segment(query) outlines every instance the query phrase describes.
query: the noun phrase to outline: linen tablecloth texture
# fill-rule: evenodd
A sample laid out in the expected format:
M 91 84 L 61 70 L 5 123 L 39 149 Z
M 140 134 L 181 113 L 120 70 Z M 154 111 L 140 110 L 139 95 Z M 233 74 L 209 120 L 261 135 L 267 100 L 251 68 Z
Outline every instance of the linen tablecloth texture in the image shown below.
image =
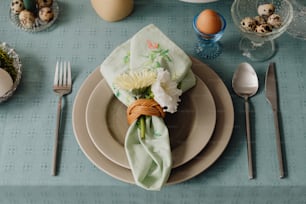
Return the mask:
M 195 85 L 195 78 L 191 70 L 191 61 L 189 57 L 163 33 L 154 25 L 152 24 L 145 27 L 135 34 L 132 38 L 116 48 L 105 60 L 101 65 L 100 71 L 113 91 L 115 96 L 123 103 L 128 106 L 136 100 L 134 95 L 130 92 L 125 90 L 116 88 L 113 83 L 119 75 L 131 71 L 137 71 L 147 69 L 152 69 L 152 67 L 165 69 L 169 71 L 172 79 L 181 85 L 183 91 L 187 90 Z M 145 119 L 145 138 L 141 138 L 136 120 L 131 124 L 127 132 L 125 140 L 125 148 L 128 159 L 136 184 L 148 190 L 159 190 L 167 180 L 170 174 L 172 166 L 171 151 L 168 130 L 162 118 L 157 116 L 152 116 Z M 158 54 L 153 59 L 149 56 L 153 53 Z M 166 54 L 166 60 L 163 55 Z
M 10 22 L 9 16 L 10 0 L 2 0 L 0 4 L 0 41 L 6 42 L 16 50 L 22 60 L 23 70 L 21 82 L 12 98 L 0 105 L 0 204 L 141 204 L 145 203 L 152 204 L 160 203 L 171 204 L 218 204 L 222 203 L 239 204 L 306 204 L 306 164 L 305 160 L 306 150 L 306 68 L 306 41 L 296 39 L 286 33 L 276 40 L 277 52 L 271 60 L 264 62 L 253 62 L 242 56 L 239 50 L 240 33 L 231 20 L 230 8 L 233 0 L 223 0 L 207 4 L 196 4 L 173 0 L 134 0 L 134 12 L 122 21 L 111 23 L 103 21 L 95 12 L 88 0 L 58 0 L 60 11 L 59 19 L 49 31 L 37 33 L 27 33 L 19 29 Z M 206 8 L 213 9 L 223 14 L 227 21 L 227 28 L 220 42 L 223 46 L 223 53 L 214 60 L 201 60 L 220 76 L 232 97 L 235 113 L 235 123 L 231 139 L 227 147 L 219 159 L 201 174 L 185 182 L 163 187 L 161 191 L 147 191 L 137 186 L 120 181 L 104 172 L 92 163 L 86 156 L 77 142 L 72 128 L 72 111 L 74 100 L 84 81 L 118 45 L 124 42 L 146 25 L 154 24 L 189 55 L 198 58 L 193 50 L 197 40 L 192 25 L 193 16 Z M 238 64 L 245 61 L 249 62 L 257 72 L 259 79 L 259 92 L 250 99 L 250 112 L 254 151 L 254 164 L 256 172 L 256 179 L 248 180 L 247 156 L 245 137 L 244 105 L 242 99 L 235 95 L 231 87 L 232 76 Z M 57 104 L 58 100 L 52 89 L 55 65 L 57 60 L 70 60 L 72 66 L 73 92 L 64 99 L 61 133 L 58 176 L 54 177 L 50 176 Z M 264 80 L 269 61 L 276 62 L 278 82 L 281 133 L 284 139 L 283 143 L 286 159 L 286 171 L 289 175 L 284 179 L 279 179 L 272 109 L 265 99 Z M 188 176 L 188 172 L 181 171 L 182 176 Z

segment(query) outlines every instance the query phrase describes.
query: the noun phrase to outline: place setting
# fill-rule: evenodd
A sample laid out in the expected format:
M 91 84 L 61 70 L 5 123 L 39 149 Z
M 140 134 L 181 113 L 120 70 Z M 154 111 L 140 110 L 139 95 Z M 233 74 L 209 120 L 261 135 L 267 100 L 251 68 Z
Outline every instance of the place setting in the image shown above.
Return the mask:
M 184 182 L 200 174 L 216 162 L 225 150 L 231 138 L 234 125 L 234 108 L 231 96 L 223 81 L 213 68 L 204 63 L 205 60 L 215 60 L 222 54 L 223 48 L 221 41 L 227 26 L 226 18 L 220 13 L 211 9 L 205 9 L 195 15 L 191 22 L 195 37 L 194 56 L 188 55 L 159 28 L 153 24 L 149 24 L 140 29 L 129 39 L 117 46 L 85 80 L 77 92 L 72 109 L 72 124 L 75 137 L 81 149 L 90 161 L 100 170 L 121 181 L 134 184 L 147 190 L 159 190 L 164 186 Z M 275 40 L 285 32 L 293 19 L 293 8 L 288 0 L 279 0 L 273 4 L 260 4 L 249 1 L 234 0 L 231 9 L 231 16 L 242 37 L 238 44 L 243 56 L 252 61 L 266 61 L 276 54 Z M 32 1 L 32 6 L 26 1 L 13 0 L 11 4 L 10 13 L 11 19 L 19 21 L 18 27 L 30 32 L 36 32 L 44 30 L 51 26 L 57 18 L 59 11 L 57 1 L 46 1 L 44 5 L 40 5 L 40 1 Z M 243 98 L 245 103 L 245 121 L 248 171 L 250 180 L 255 178 L 253 171 L 252 142 L 249 111 L 249 98 L 257 93 L 259 85 L 255 69 L 248 63 L 244 62 L 239 65 L 233 76 L 232 87 L 235 93 Z M 57 152 L 62 101 L 62 97 L 70 93 L 72 89 L 70 62 L 57 63 L 53 89 L 59 94 L 59 98 L 52 170 L 52 175 L 56 175 Z M 12 55 L 17 74 L 10 83 L 11 92 L 3 97 L 3 101 L 12 95 L 19 83 L 21 72 L 21 65 L 17 53 L 4 43 L 2 46 L 6 53 Z M 284 177 L 283 159 L 277 116 L 274 112 L 277 149 L 280 173 L 280 178 Z M 21 25 L 20 16 L 24 10 L 30 11 L 35 18 L 29 25 Z M 40 14 L 43 8 L 52 9 L 52 15 L 46 23 L 42 24 Z M 270 97 L 276 88 L 267 88 L 267 98 L 275 110 L 275 97 Z M 271 71 L 276 72 L 271 64 L 267 76 Z M 125 14 L 123 18 L 130 14 L 130 10 Z M 272 84 L 266 81 L 266 85 Z
M 101 170 L 118 179 L 129 183 L 133 183 L 148 190 L 160 190 L 164 185 L 182 182 L 194 177 L 204 171 L 218 159 L 226 147 L 231 137 L 234 121 L 234 113 L 232 101 L 227 89 L 217 74 L 209 67 L 198 59 L 187 55 L 156 26 L 152 24 L 143 28 L 123 44 L 119 45 L 84 82 L 77 94 L 73 109 L 73 124 L 75 135 L 80 146 L 89 159 Z M 263 61 L 269 59 L 275 52 L 273 39 L 281 35 L 286 29 L 292 19 L 292 10 L 287 12 L 282 9 L 287 1 L 280 1 L 276 8 L 273 4 L 255 4 L 236 0 L 232 5 L 231 13 L 235 23 L 246 38 L 241 39 L 240 46 L 243 55 L 254 61 Z M 221 14 L 209 9 L 205 9 L 194 17 L 193 26 L 198 41 L 195 47 L 195 53 L 202 59 L 214 59 L 222 53 L 222 46 L 219 42 L 223 35 L 226 27 L 226 20 Z M 246 72 L 257 75 L 249 63 L 241 63 L 238 68 L 233 78 L 233 87 L 236 93 L 246 99 L 255 94 L 258 88 L 258 81 L 257 77 L 252 80 L 246 76 Z M 246 120 L 246 128 L 249 176 L 250 180 L 254 178 L 248 104 L 245 102 Z M 170 96 L 175 103 L 166 104 L 157 96 L 164 91 L 162 87 L 180 87 L 180 89 L 169 89 L 175 93 L 181 93 L 175 96 Z M 254 17 L 241 13 L 246 6 L 254 9 Z M 262 24 L 256 26 L 251 23 L 256 14 L 262 17 Z M 166 85 L 165 76 L 157 76 L 160 71 L 168 72 L 168 77 L 173 85 Z M 260 27 L 268 22 L 272 30 L 261 31 Z M 251 52 L 247 47 L 248 40 L 257 48 Z M 157 86 L 155 80 L 159 78 L 165 80 Z M 158 103 L 149 107 L 145 104 L 153 101 Z M 257 83 L 252 90 L 248 84 L 252 82 Z M 251 91 L 245 93 L 244 83 Z M 173 109 L 167 113 L 167 117 L 163 116 L 167 109 Z M 154 113 L 147 114 L 141 111 L 147 110 Z M 208 25 L 215 25 L 211 29 Z M 153 92 L 156 88 L 160 92 Z M 271 15 L 275 21 L 270 20 Z M 130 120 L 130 116 L 136 117 Z M 260 51 L 265 48 L 265 52 Z
M 234 118 L 232 101 L 227 89 L 220 78 L 212 69 L 195 58 L 188 56 L 155 26 L 151 24 L 139 31 L 129 40 L 116 48 L 104 61 L 101 66 L 97 67 L 82 84 L 75 99 L 73 109 L 73 127 L 76 138 L 82 150 L 92 163 L 100 169 L 113 177 L 125 182 L 134 183 L 148 190 L 158 190 L 164 185 L 177 183 L 185 181 L 201 173 L 214 163 L 222 153 L 230 140 Z M 160 120 L 160 116 L 145 116 L 145 134 L 143 139 L 139 127 L 142 122 L 132 122 L 132 130 L 127 121 L 127 104 L 136 99 L 125 90 L 119 90 L 112 85 L 116 75 L 126 80 L 131 80 L 127 77 L 134 77 L 132 81 L 146 76 L 142 70 L 165 70 L 164 66 L 178 79 L 182 92 L 177 107 L 172 107 L 172 111 L 177 109 L 174 114 L 168 113 L 164 120 Z M 138 67 L 137 72 L 129 75 L 130 67 Z M 176 66 L 185 66 L 185 71 L 175 69 Z M 123 64 L 113 64 L 115 57 Z M 113 66 L 124 67 L 121 71 Z M 148 152 L 148 156 L 142 156 Z M 149 175 L 143 175 L 145 171 Z M 144 46 L 134 46 L 141 44 Z
M 74 102 L 72 119 L 75 136 L 82 150 L 91 162 L 101 170 L 113 177 L 122 181 L 135 184 L 147 190 L 159 190 L 165 185 L 180 183 L 196 176 L 211 166 L 222 154 L 231 138 L 234 122 L 234 110 L 232 100 L 227 88 L 217 74 L 207 65 L 200 60 L 187 55 L 158 28 L 151 23 L 140 30 L 128 40 L 114 49 L 104 61 L 84 81 L 77 94 Z M 243 3 L 237 0 L 232 5 L 231 13 L 236 25 L 245 36 L 240 43 L 244 56 L 254 61 L 265 61 L 275 54 L 275 49 L 273 40 L 284 32 L 292 19 L 291 10 L 287 12 L 283 9 L 288 1 L 281 1 L 276 7 L 272 4 L 263 4 L 259 5 L 248 2 Z M 219 42 L 223 35 L 226 28 L 226 20 L 221 14 L 209 9 L 205 9 L 193 18 L 193 27 L 198 40 L 194 51 L 200 59 L 216 59 L 222 52 L 222 46 Z M 254 70 L 249 63 L 241 63 L 233 77 L 233 87 L 236 93 L 246 100 L 257 92 L 258 86 L 258 78 L 253 78 L 254 86 L 252 90 L 248 84 L 253 82 L 246 73 L 257 76 Z M 249 175 L 250 180 L 254 178 L 251 138 L 250 132 L 248 103 L 245 103 L 246 119 L 246 129 Z M 248 39 L 257 48 L 251 51 L 243 45 Z M 244 8 L 254 8 L 254 17 L 246 14 Z M 261 24 L 253 25 L 251 21 L 256 24 L 255 13 L 262 18 Z M 266 25 L 272 30 L 261 31 L 259 27 Z M 245 84 L 250 92 L 245 92 Z M 208 29 L 208 25 L 216 25 Z M 266 13 L 266 7 L 271 9 Z M 274 21 L 268 19 L 273 16 Z M 265 49 L 266 53 L 259 50 Z M 243 81 L 247 80 L 247 85 Z

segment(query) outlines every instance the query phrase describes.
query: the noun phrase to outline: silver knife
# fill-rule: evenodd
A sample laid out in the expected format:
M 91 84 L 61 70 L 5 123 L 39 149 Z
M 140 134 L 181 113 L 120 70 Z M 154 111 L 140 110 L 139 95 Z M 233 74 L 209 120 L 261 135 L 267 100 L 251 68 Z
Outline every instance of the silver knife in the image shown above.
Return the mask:
M 265 84 L 265 89 L 266 97 L 268 101 L 272 107 L 274 117 L 274 121 L 276 137 L 277 152 L 279 167 L 280 174 L 280 178 L 284 178 L 284 171 L 283 156 L 282 151 L 280 134 L 278 116 L 278 95 L 276 77 L 275 68 L 275 64 L 274 62 L 270 63 L 270 64 L 266 73 Z

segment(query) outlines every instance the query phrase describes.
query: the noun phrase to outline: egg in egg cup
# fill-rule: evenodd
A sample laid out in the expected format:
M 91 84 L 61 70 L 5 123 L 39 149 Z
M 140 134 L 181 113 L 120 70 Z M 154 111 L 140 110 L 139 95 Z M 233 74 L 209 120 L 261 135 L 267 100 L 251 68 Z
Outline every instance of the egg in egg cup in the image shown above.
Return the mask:
M 222 37 L 224 33 L 226 26 L 226 20 L 221 14 L 211 10 L 207 9 L 196 15 L 193 20 L 193 27 L 196 34 L 198 40 L 195 47 L 195 51 L 198 56 L 204 59 L 213 59 L 219 56 L 222 52 L 222 46 L 219 41 Z

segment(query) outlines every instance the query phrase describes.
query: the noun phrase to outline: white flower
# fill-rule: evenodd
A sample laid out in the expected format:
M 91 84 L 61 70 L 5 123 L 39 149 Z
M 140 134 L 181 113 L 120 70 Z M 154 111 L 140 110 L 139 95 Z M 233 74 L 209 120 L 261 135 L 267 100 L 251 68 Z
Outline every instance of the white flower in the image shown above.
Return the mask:
M 170 74 L 167 70 L 159 69 L 157 71 L 157 77 L 156 82 L 152 84 L 151 89 L 154 95 L 154 99 L 160 106 L 164 108 L 164 112 L 165 111 L 172 113 L 173 113 L 177 111 L 178 102 L 180 101 L 179 97 L 181 96 L 182 92 L 183 91 L 177 88 L 177 84 L 176 82 L 171 80 L 171 78 Z

